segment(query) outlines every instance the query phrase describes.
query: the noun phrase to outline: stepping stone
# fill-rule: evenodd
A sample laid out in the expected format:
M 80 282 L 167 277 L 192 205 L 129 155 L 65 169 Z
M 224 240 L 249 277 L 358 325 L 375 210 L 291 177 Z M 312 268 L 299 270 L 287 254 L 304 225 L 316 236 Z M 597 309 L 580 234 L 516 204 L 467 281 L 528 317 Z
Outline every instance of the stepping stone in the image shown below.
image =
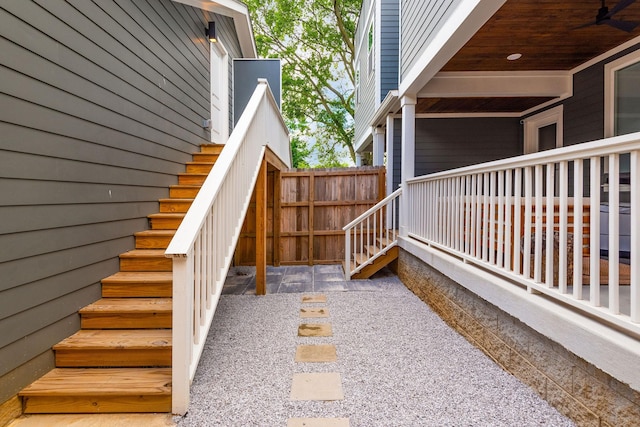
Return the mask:
M 295 373 L 293 377 L 290 400 L 295 401 L 328 401 L 343 400 L 344 396 L 341 383 L 341 378 L 340 373 Z
M 293 418 L 288 420 L 287 427 L 350 427 L 349 418 Z
M 300 309 L 300 317 L 305 318 L 325 318 L 329 316 L 329 313 L 327 308 L 321 307 L 319 308 L 304 308 Z
M 304 295 L 306 296 L 302 296 L 302 303 L 326 303 L 327 300 L 325 295 Z
M 327 323 L 318 323 L 314 324 L 308 323 L 310 324 L 300 324 L 298 330 L 298 336 L 303 337 L 328 337 L 332 336 L 332 328 L 331 324 Z
M 307 362 L 313 363 L 320 362 L 334 362 L 337 360 L 336 349 L 335 345 L 331 344 L 326 345 L 298 345 L 296 350 L 295 361 L 304 363 Z

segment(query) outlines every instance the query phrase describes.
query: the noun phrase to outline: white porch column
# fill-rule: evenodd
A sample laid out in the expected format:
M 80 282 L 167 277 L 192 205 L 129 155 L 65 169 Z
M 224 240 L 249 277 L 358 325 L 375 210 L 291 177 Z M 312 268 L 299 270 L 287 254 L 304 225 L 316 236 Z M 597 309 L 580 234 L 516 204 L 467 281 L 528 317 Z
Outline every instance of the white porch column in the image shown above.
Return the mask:
M 415 96 L 406 95 L 401 98 L 402 116 L 401 161 L 401 181 L 404 195 L 401 199 L 400 218 L 400 235 L 404 237 L 408 236 L 409 208 L 406 187 L 406 181 L 415 176 L 415 108 L 417 101 Z
M 384 163 L 384 153 L 385 141 L 384 136 L 385 132 L 382 127 L 377 127 L 373 129 L 373 166 L 382 166 Z
M 362 165 L 362 157 L 361 153 L 357 153 L 356 151 L 356 167 L 361 167 Z
M 386 148 L 387 154 L 386 177 L 386 191 L 387 195 L 391 194 L 395 189 L 393 187 L 394 160 L 393 153 L 394 145 L 393 147 L 394 137 L 394 118 L 392 115 L 388 115 L 386 119 Z

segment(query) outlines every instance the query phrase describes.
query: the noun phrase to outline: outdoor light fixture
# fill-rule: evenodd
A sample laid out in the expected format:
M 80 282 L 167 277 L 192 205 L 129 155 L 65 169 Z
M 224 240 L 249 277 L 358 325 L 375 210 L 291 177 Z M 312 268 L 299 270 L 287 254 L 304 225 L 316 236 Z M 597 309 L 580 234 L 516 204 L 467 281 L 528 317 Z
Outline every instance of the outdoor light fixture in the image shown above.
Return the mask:
M 218 41 L 217 40 L 215 28 L 215 22 L 208 22 L 208 28 L 205 28 L 205 33 L 209 40 L 209 41 L 214 43 Z

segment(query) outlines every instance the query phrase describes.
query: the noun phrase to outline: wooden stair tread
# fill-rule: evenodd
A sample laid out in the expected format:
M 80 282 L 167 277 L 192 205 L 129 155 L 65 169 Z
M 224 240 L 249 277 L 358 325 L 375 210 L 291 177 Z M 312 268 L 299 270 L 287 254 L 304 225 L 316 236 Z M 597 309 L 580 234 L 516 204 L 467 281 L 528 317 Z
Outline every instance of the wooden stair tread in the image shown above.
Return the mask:
M 109 283 L 121 283 L 125 284 L 127 283 L 131 284 L 140 283 L 172 283 L 173 277 L 172 272 L 119 272 L 102 280 L 102 284 Z
M 150 258 L 161 257 L 166 258 L 164 255 L 165 251 L 162 249 L 133 249 L 135 250 L 128 251 L 120 254 L 120 258 Z
M 169 212 L 167 213 L 156 213 L 148 215 L 147 217 L 152 219 L 155 218 L 177 219 L 179 219 L 184 218 L 185 214 L 186 213 L 173 213 Z
M 151 230 L 146 230 L 134 233 L 135 237 L 140 236 L 170 236 L 174 236 L 176 231 L 177 230 L 153 230 L 149 229 Z
M 55 350 L 69 350 L 73 349 L 80 350 L 112 349 L 147 349 L 170 348 L 172 344 L 172 331 L 167 329 L 149 329 L 131 330 L 128 329 L 124 330 L 81 330 L 57 344 L 52 348 Z
M 171 395 L 171 368 L 56 368 L 22 390 L 18 395 L 27 397 L 32 396 L 46 396 L 81 395 L 88 396 L 111 395 L 124 395 L 133 396 L 142 394 L 147 395 Z
M 220 154 L 225 146 L 224 144 L 204 144 L 200 146 L 200 153 L 205 153 Z
M 81 314 L 106 313 L 115 311 L 121 313 L 140 313 L 152 311 L 153 312 L 172 312 L 172 298 L 103 298 L 87 306 L 83 307 L 80 311 Z

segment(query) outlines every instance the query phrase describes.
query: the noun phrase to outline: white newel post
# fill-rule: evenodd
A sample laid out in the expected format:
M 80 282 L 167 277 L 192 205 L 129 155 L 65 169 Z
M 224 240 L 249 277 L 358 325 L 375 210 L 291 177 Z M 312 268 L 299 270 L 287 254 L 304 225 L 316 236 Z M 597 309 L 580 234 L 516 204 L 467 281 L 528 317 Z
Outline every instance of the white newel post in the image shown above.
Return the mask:
M 355 163 L 356 163 L 356 167 L 361 167 L 362 165 L 362 157 L 361 153 L 357 153 L 355 154 L 356 158 Z
M 416 96 L 405 95 L 401 98 L 402 116 L 401 159 L 401 181 L 404 195 L 401 199 L 400 216 L 400 235 L 404 237 L 408 236 L 409 211 L 408 204 L 409 194 L 407 187 L 407 180 L 415 176 L 415 114 Z
M 172 348 L 172 413 L 181 415 L 187 412 L 190 399 L 190 369 L 192 361 L 193 337 L 193 309 L 194 288 L 193 250 L 185 257 L 173 256 L 173 293 Z
M 382 127 L 377 127 L 373 129 L 373 166 L 381 166 L 384 164 L 385 132 Z

